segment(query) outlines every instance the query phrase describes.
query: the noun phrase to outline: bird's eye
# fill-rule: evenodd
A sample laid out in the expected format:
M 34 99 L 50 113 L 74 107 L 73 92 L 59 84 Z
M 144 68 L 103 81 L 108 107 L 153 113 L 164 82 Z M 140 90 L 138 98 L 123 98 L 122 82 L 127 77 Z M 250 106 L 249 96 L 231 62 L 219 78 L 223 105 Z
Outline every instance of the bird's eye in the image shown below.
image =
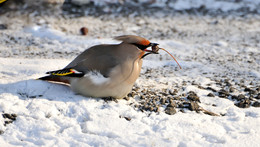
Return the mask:
M 139 49 L 144 50 L 149 47 L 151 46 L 149 45 L 147 46 L 139 44 L 133 44 L 139 48 Z

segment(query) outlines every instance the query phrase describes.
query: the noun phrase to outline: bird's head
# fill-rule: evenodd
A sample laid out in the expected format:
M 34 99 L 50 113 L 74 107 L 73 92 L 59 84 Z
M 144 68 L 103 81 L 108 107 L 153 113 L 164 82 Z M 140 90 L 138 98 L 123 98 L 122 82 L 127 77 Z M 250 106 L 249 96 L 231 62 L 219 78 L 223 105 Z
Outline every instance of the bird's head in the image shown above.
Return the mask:
M 122 35 L 124 36 L 119 36 L 114 38 L 114 39 L 122 41 L 125 43 L 133 44 L 134 45 L 139 49 L 144 52 L 146 52 L 150 54 L 152 53 L 154 54 L 158 54 L 159 48 L 157 43 L 152 43 L 148 40 L 142 37 L 137 36 L 133 35 Z M 150 50 L 147 48 L 151 47 L 152 49 Z M 148 54 L 143 55 L 145 56 Z
M 132 44 L 136 46 L 140 51 L 141 49 L 141 53 L 139 57 L 141 59 L 150 54 L 159 54 L 158 52 L 160 49 L 163 50 L 169 54 L 176 62 L 179 66 L 181 70 L 181 67 L 177 61 L 168 51 L 164 49 L 159 47 L 157 43 L 152 43 L 148 40 L 139 36 L 131 35 L 122 35 L 124 36 L 119 36 L 114 38 L 114 39 L 122 41 L 124 43 Z M 151 50 L 147 49 L 150 47 L 151 47 Z

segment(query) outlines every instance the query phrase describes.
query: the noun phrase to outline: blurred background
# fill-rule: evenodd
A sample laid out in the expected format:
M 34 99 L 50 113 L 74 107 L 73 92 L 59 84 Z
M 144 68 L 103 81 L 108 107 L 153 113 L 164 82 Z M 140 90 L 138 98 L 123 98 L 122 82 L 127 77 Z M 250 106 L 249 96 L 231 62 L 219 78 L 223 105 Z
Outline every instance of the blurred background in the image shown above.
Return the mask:
M 69 34 L 78 34 L 81 27 L 86 27 L 88 32 L 88 36 L 97 37 L 108 37 L 125 34 L 135 34 L 150 38 L 158 38 L 163 39 L 176 38 L 191 37 L 192 35 L 186 27 L 193 29 L 197 29 L 196 24 L 200 25 L 207 24 L 202 31 L 206 33 L 205 31 L 212 26 L 216 27 L 232 19 L 232 22 L 228 22 L 224 25 L 232 25 L 233 20 L 237 21 L 238 19 L 246 21 L 253 17 L 259 20 L 260 8 L 260 0 L 175 0 L 7 0 L 0 8 L 1 15 L 0 20 L 4 29 L 4 24 L 10 28 L 18 28 L 21 26 L 36 24 L 53 28 Z M 195 37 L 204 33 L 198 32 Z M 23 24 L 18 26 L 17 24 Z

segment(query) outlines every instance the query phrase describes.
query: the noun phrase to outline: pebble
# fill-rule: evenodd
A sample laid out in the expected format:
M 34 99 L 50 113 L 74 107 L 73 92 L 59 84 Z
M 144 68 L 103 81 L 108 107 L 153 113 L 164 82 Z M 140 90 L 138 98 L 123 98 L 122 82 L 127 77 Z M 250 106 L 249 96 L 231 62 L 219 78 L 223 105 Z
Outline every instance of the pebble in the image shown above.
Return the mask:
M 208 87 L 205 89 L 210 90 L 214 92 L 217 92 L 217 90 L 215 90 L 215 89 L 211 87 Z
M 200 102 L 200 99 L 195 92 L 191 91 L 190 90 L 188 97 L 186 98 L 192 101 Z
M 237 107 L 244 108 L 249 108 L 251 103 L 252 102 L 248 99 L 245 99 L 235 104 Z
M 83 26 L 80 30 L 81 35 L 85 35 L 86 36 L 87 35 L 89 30 L 87 29 L 89 28 L 84 27 Z
M 254 98 L 259 99 L 260 99 L 260 93 L 258 93 L 258 95 Z
M 173 115 L 176 114 L 177 111 L 176 110 L 174 107 L 166 107 L 165 112 L 165 113 L 169 115 Z
M 4 117 L 2 118 L 7 118 L 13 121 L 16 120 L 17 115 L 15 114 L 11 114 L 5 113 L 1 115 Z
M 229 92 L 223 89 L 222 89 L 218 91 L 219 97 L 223 98 L 227 98 L 229 96 Z
M 257 101 L 253 103 L 252 106 L 255 107 L 260 107 L 260 102 L 257 102 Z
M 1 135 L 5 132 L 3 130 L 0 130 L 0 135 Z
M 235 88 L 234 87 L 230 87 L 229 92 L 233 93 L 234 91 L 235 93 Z
M 199 110 L 200 106 L 195 102 L 190 102 L 188 108 L 189 110 L 199 112 Z
M 206 96 L 210 97 L 214 97 L 216 96 L 212 93 L 210 93 Z
M 237 100 L 240 100 L 245 99 L 245 95 L 241 94 L 240 93 L 237 97 Z
M 0 24 L 0 30 L 4 30 L 8 29 L 7 25 L 5 24 Z

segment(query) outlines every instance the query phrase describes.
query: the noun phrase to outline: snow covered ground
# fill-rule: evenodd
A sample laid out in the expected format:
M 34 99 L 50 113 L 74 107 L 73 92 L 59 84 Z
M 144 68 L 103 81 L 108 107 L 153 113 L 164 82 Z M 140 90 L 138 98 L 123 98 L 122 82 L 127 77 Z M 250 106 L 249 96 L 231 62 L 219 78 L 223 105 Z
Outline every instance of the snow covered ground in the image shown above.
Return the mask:
M 253 86 L 259 86 L 260 73 L 259 72 L 259 63 L 254 67 L 249 67 L 247 62 L 226 62 L 226 66 L 213 61 L 209 62 L 204 58 L 215 53 L 215 57 L 225 59 L 231 54 L 236 55 L 242 52 L 251 52 L 259 56 L 259 48 L 252 48 L 250 51 L 246 50 L 231 49 L 229 51 L 221 50 L 215 51 L 218 46 L 225 48 L 229 45 L 227 42 L 220 42 L 217 46 L 211 45 L 208 49 L 208 55 L 203 55 L 204 50 L 198 50 L 195 44 L 186 44 L 172 39 L 170 40 L 154 40 L 166 48 L 172 48 L 171 52 L 178 58 L 184 70 L 178 70 L 177 65 L 168 57 L 162 52 L 161 60 L 153 55 L 144 61 L 144 68 L 141 75 L 136 84 L 142 88 L 148 87 L 159 88 L 172 88 L 184 81 L 188 81 L 188 83 L 183 90 L 185 92 L 192 90 L 196 92 L 200 98 L 200 105 L 204 108 L 220 115 L 221 116 L 212 116 L 184 109 L 186 113 L 178 112 L 174 115 L 167 115 L 162 107 L 159 112 L 151 112 L 147 111 L 143 112 L 133 107 L 130 103 L 138 103 L 139 99 L 121 100 L 117 102 L 111 101 L 107 102 L 101 99 L 87 98 L 73 93 L 68 86 L 55 84 L 37 80 L 37 78 L 43 76 L 46 71 L 63 68 L 72 59 L 46 59 L 4 58 L 0 58 L 0 111 L 4 114 L 15 114 L 13 123 L 7 123 L 8 119 L 0 116 L 0 129 L 3 133 L 0 137 L 0 144 L 6 146 L 125 146 L 227 146 L 259 146 L 260 128 L 260 113 L 259 108 L 253 107 L 242 109 L 234 105 L 234 102 L 228 99 L 207 96 L 209 91 L 204 89 L 199 89 L 196 85 L 192 85 L 190 81 L 194 81 L 202 85 L 212 84 L 215 89 L 219 89 L 213 80 L 215 75 L 222 76 L 228 74 L 235 74 L 229 78 L 237 80 L 241 78 L 246 78 L 246 82 L 254 82 Z M 101 43 L 115 43 L 115 41 L 108 39 L 98 39 L 82 38 L 72 35 L 66 35 L 56 30 L 41 28 L 37 26 L 17 31 L 17 33 L 27 33 L 28 36 L 35 37 L 41 40 L 50 40 L 55 41 L 58 46 L 68 40 L 70 44 L 75 47 L 81 43 L 86 46 Z M 155 75 L 152 73 L 148 81 L 144 73 L 147 69 L 154 70 L 158 69 L 165 72 Z M 197 60 L 190 57 L 193 55 L 201 60 Z M 233 76 L 238 73 L 240 73 L 239 77 Z M 259 58 L 253 61 L 259 62 Z

